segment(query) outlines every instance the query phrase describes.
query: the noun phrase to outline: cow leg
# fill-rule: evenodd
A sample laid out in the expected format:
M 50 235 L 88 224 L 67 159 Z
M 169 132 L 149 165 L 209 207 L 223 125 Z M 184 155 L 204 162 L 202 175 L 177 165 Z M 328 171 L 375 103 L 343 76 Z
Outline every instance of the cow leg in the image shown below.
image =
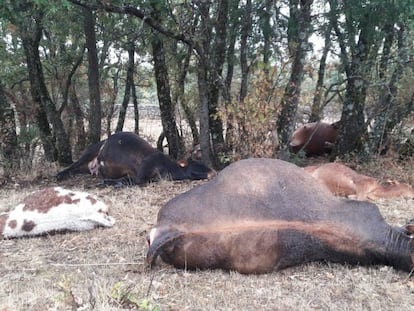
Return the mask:
M 141 166 L 138 171 L 137 175 L 135 178 L 134 183 L 138 185 L 142 185 L 150 181 L 151 179 L 151 174 L 149 174 L 148 169 L 144 168 L 143 170 L 142 166 Z
M 114 182 L 116 181 L 110 181 L 110 182 L 103 180 L 104 181 L 100 182 L 97 184 L 96 185 L 97 188 L 105 188 L 111 186 L 113 186 L 115 188 L 120 188 L 126 185 L 123 185 L 125 184 L 119 183 L 119 185 L 118 187 L 118 183 Z
M 142 185 L 151 181 L 158 178 L 159 179 L 167 174 L 168 169 L 165 169 L 166 165 L 164 162 L 165 160 L 165 155 L 156 153 L 145 158 L 142 162 L 134 179 L 134 184 Z
M 129 186 L 134 184 L 132 179 L 131 178 L 127 176 L 128 177 L 124 177 L 117 179 L 104 179 L 102 184 L 105 186 L 112 186 L 116 188 L 121 188 L 125 186 Z

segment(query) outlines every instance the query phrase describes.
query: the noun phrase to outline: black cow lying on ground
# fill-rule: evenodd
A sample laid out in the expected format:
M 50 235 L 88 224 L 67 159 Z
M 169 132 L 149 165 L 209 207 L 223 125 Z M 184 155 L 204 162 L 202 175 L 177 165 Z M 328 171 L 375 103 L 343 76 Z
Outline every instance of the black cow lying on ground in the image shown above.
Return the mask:
M 120 132 L 112 135 L 106 140 L 99 143 L 101 147 L 97 148 L 93 145 L 88 148 L 80 159 L 68 168 L 57 174 L 58 179 L 70 175 L 73 170 L 73 166 L 77 171 L 79 167 L 88 166 L 91 173 L 98 172 L 104 179 L 104 183 L 109 184 L 135 184 L 140 185 L 161 178 L 170 178 L 173 180 L 182 180 L 186 179 L 197 180 L 210 178 L 215 175 L 215 171 L 200 162 L 189 159 L 187 160 L 173 161 L 166 155 L 151 146 L 148 142 L 131 132 Z
M 91 145 L 83 152 L 78 160 L 68 167 L 57 174 L 57 180 L 60 181 L 70 177 L 77 174 L 97 174 L 96 159 L 100 150 L 100 149 L 106 140 L 104 140 L 97 143 Z
M 224 169 L 212 180 L 172 199 L 159 211 L 156 226 L 150 231 L 147 261 L 152 266 L 159 255 L 165 262 L 179 268 L 192 269 L 214 269 L 235 270 L 241 273 L 265 273 L 313 261 L 326 261 L 340 263 L 367 265 L 389 265 L 401 270 L 410 271 L 414 268 L 414 226 L 413 222 L 401 228 L 392 227 L 385 222 L 376 205 L 370 203 L 337 198 L 300 168 L 292 164 L 278 160 L 266 159 L 249 159 L 237 162 Z

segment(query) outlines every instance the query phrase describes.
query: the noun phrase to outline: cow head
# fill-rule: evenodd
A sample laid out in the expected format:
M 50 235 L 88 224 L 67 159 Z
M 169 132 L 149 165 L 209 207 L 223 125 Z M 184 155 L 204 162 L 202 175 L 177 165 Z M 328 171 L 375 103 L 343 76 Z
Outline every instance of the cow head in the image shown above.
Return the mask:
M 189 158 L 185 160 L 178 160 L 177 163 L 184 171 L 185 176 L 188 178 L 193 180 L 210 179 L 216 175 L 216 171 L 210 168 L 201 162 Z

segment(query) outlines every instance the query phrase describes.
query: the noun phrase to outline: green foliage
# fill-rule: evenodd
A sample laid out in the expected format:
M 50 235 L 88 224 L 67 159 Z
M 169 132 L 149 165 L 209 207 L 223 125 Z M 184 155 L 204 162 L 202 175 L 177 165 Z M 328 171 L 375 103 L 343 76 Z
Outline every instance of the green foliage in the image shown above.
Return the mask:
M 250 90 L 243 102 L 236 100 L 229 103 L 219 111 L 220 116 L 227 121 L 227 142 L 232 148 L 231 154 L 227 156 L 234 160 L 251 157 L 273 157 L 278 148 L 278 139 L 276 129 L 276 122 L 280 108 L 279 98 L 282 93 L 283 87 L 278 84 L 277 72 L 274 67 L 268 76 L 262 70 L 255 73 L 251 83 Z
M 414 2 L 410 0 L 346 1 L 313 1 L 312 9 L 315 13 L 312 23 L 322 29 L 335 20 L 338 25 L 339 35 L 332 30 L 332 57 L 327 68 L 324 89 L 330 90 L 326 102 L 336 118 L 340 113 L 339 109 L 332 110 L 331 94 L 337 93 L 340 106 L 346 90 L 341 81 L 346 82 L 347 63 L 361 52 L 365 54 L 351 76 L 361 76 L 367 87 L 367 97 L 363 113 L 372 120 L 381 108 L 378 103 L 384 92 L 380 91 L 389 87 L 394 69 L 399 63 L 404 63 L 404 70 L 400 76 L 392 105 L 401 114 L 406 114 L 413 93 L 412 72 L 412 57 L 402 61 L 396 43 L 392 45 L 385 77 L 380 81 L 378 73 L 384 49 L 385 26 L 395 31 L 404 26 L 407 32 L 407 50 L 412 54 L 412 31 L 414 27 Z M 0 75 L 14 107 L 18 120 L 26 120 L 26 124 L 18 125 L 29 129 L 28 134 L 18 127 L 20 145 L 36 145 L 39 133 L 33 130 L 36 122 L 31 104 L 26 61 L 21 42 L 22 35 L 30 35 L 34 18 L 41 20 L 43 30 L 40 45 L 40 56 L 47 86 L 52 98 L 58 109 L 62 106 L 65 86 L 68 76 L 84 49 L 84 32 L 80 7 L 70 1 L 24 0 L 20 1 L 4 0 L 0 8 L 0 59 L 3 65 L 0 69 Z M 227 141 L 231 147 L 232 154 L 221 154 L 222 160 L 252 156 L 273 156 L 277 148 L 276 134 L 274 128 L 278 113 L 278 104 L 282 89 L 272 84 L 272 80 L 278 81 L 289 76 L 288 59 L 288 23 L 292 24 L 291 31 L 297 31 L 299 24 L 295 18 L 294 11 L 289 16 L 289 5 L 300 4 L 296 1 L 266 1 L 252 1 L 251 30 L 248 40 L 247 63 L 251 71 L 267 69 L 259 66 L 266 50 L 269 66 L 279 65 L 280 78 L 276 78 L 276 71 L 268 79 L 264 73 L 256 72 L 249 77 L 250 92 L 243 102 L 233 101 L 224 105 L 219 115 L 227 121 Z M 109 115 L 124 87 L 126 64 L 125 50 L 128 44 L 135 44 L 136 65 L 135 80 L 141 103 L 157 101 L 155 93 L 151 53 L 149 42 L 150 34 L 158 33 L 136 16 L 112 13 L 96 9 L 96 36 L 99 48 L 101 95 L 103 111 Z M 214 38 L 217 29 L 214 24 L 221 2 L 156 1 L 131 0 L 127 3 L 150 16 L 154 8 L 160 15 L 160 26 L 175 34 L 181 34 L 192 41 L 195 48 L 205 37 Z M 240 29 L 246 3 L 235 0 L 230 0 L 229 7 L 226 49 L 235 40 L 235 50 L 227 50 L 224 74 L 231 63 L 234 71 L 230 94 L 240 82 Z M 188 52 L 188 45 L 164 35 L 170 81 L 177 80 L 176 84 L 171 83 L 173 95 L 179 91 L 178 86 L 183 60 Z M 187 104 L 192 112 L 197 116 L 198 102 L 197 66 L 199 54 L 190 49 L 191 56 L 182 97 L 177 100 Z M 81 109 L 87 117 L 88 108 L 87 61 L 85 56 L 71 80 Z M 304 105 L 300 111 L 307 111 L 313 94 L 306 98 L 306 80 L 302 87 L 300 102 Z M 309 72 L 316 72 L 320 56 L 316 51 L 312 56 L 315 62 L 307 65 Z M 69 109 L 65 109 L 61 115 L 66 127 L 73 118 Z M 125 6 L 127 2 L 121 0 L 99 1 L 104 5 Z M 205 17 L 200 16 L 200 8 L 205 2 L 210 8 Z M 201 31 L 202 20 L 210 26 L 212 33 Z M 358 39 L 362 33 L 365 41 L 358 45 Z M 343 58 L 339 45 L 342 40 L 344 49 Z M 295 49 L 297 45 L 291 44 L 290 48 Z M 215 54 L 208 50 L 207 56 Z M 87 5 L 95 2 L 83 1 Z M 308 80 L 314 80 L 315 74 Z M 71 106 L 70 99 L 66 107 Z M 73 136 L 74 131 L 68 130 Z
M 37 126 L 33 125 L 28 126 L 20 129 L 20 132 L 17 137 L 19 149 L 21 152 L 20 158 L 21 164 L 19 165 L 23 171 L 27 171 L 32 169 L 36 150 L 40 143 L 39 135 L 40 137 L 40 132 Z M 17 158 L 16 161 L 20 161 Z
M 32 144 L 40 134 L 39 131 L 38 127 L 34 125 L 30 125 L 26 128 L 22 128 L 18 136 L 18 142 L 23 145 L 26 144 Z
M 120 281 L 115 284 L 112 288 L 111 294 L 111 298 L 113 299 L 122 306 L 126 308 L 134 308 L 138 307 L 139 310 L 150 311 L 159 311 L 161 310 L 160 306 L 154 303 L 151 298 L 138 298 L 138 293 L 134 292 L 134 285 L 126 285 Z
M 80 307 L 77 301 L 76 297 L 73 292 L 73 287 L 72 280 L 67 277 L 68 276 L 62 275 L 61 274 L 61 279 L 56 285 L 59 289 L 61 293 L 62 294 L 54 298 L 58 300 L 58 301 L 62 301 L 73 309 L 76 309 Z
M 147 299 L 142 299 L 138 306 L 139 306 L 140 310 L 149 311 L 159 311 L 161 310 L 160 306 L 156 305 L 155 305 L 150 301 L 152 300 L 145 298 Z

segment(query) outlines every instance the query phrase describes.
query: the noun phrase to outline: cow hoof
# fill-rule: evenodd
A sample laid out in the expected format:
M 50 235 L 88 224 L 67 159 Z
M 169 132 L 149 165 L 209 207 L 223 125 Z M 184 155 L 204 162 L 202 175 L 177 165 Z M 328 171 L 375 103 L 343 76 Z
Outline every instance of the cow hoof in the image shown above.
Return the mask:
M 128 184 L 126 184 L 124 180 L 120 180 L 104 179 L 102 183 L 100 184 L 102 188 L 110 186 L 116 189 L 122 188 L 126 186 L 128 186 Z
M 117 182 L 111 186 L 113 186 L 113 188 L 118 189 L 126 187 L 128 185 L 123 184 L 125 183 L 119 182 Z
M 97 185 L 96 183 L 96 188 L 105 188 L 109 186 L 109 184 L 105 183 L 105 181 L 101 182 L 100 181 Z

